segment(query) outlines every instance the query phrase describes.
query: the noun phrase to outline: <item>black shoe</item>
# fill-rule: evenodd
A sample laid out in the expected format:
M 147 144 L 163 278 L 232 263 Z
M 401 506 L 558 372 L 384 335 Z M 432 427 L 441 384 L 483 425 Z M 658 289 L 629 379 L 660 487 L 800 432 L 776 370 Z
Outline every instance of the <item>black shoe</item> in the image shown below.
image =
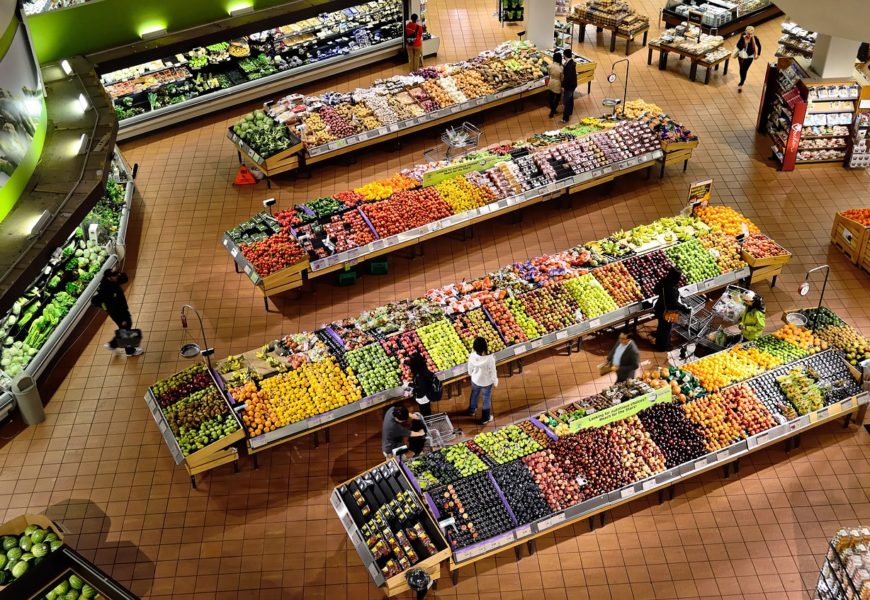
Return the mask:
M 482 426 L 484 426 L 494 421 L 494 416 L 490 415 L 484 419 L 481 419 L 480 424 Z

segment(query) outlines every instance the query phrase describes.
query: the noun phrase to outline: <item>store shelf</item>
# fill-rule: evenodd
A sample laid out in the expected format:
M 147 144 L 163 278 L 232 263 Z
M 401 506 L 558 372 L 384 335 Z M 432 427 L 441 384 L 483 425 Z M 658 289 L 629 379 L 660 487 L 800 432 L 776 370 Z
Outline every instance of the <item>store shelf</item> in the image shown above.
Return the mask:
M 187 120 L 283 91 L 289 88 L 342 73 L 398 55 L 402 45 L 402 40 L 397 38 L 342 55 L 311 63 L 223 89 L 213 91 L 185 101 L 146 112 L 120 121 L 118 137 L 119 141 L 128 139 L 169 125 L 173 125 Z

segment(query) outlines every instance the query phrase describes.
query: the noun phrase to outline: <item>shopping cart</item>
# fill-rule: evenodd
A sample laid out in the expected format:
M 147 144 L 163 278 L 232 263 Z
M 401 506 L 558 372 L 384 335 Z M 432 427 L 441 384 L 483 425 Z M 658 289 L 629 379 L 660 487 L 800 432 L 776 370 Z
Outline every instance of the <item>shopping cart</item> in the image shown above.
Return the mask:
M 462 435 L 462 429 L 454 428 L 447 413 L 438 413 L 423 417 L 424 426 L 426 433 L 426 443 L 422 452 L 436 451 L 444 447 L 457 438 Z
M 672 353 L 671 360 L 674 365 L 682 364 L 693 358 L 699 358 L 725 349 L 741 340 L 742 336 L 737 326 L 745 307 L 740 296 L 748 290 L 735 285 L 729 285 L 717 301 L 708 309 L 706 296 L 700 295 L 684 298 L 683 302 L 691 308 L 690 314 L 681 315 L 673 330 L 686 341 Z

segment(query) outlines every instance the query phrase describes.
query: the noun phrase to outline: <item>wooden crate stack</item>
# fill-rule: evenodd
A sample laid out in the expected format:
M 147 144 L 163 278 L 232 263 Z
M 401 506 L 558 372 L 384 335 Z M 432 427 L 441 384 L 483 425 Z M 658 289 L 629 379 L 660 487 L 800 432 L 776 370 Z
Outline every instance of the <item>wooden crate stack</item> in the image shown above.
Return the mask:
M 848 217 L 842 212 L 838 212 L 835 217 L 831 233 L 831 243 L 845 254 L 851 262 L 870 272 L 870 227 Z

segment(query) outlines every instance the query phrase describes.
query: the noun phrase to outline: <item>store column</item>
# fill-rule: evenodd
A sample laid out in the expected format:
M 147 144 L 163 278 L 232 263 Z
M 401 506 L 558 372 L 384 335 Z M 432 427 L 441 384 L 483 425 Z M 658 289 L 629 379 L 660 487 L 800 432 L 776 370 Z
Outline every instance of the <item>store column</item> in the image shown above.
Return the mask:
M 815 45 L 811 66 L 813 71 L 822 78 L 845 78 L 852 77 L 855 67 L 855 62 L 860 42 L 819 33 Z
M 556 5 L 555 0 L 527 0 L 527 4 L 525 12 L 526 18 L 526 38 L 531 41 L 540 49 L 551 49 L 554 45 L 554 26 L 556 11 Z

